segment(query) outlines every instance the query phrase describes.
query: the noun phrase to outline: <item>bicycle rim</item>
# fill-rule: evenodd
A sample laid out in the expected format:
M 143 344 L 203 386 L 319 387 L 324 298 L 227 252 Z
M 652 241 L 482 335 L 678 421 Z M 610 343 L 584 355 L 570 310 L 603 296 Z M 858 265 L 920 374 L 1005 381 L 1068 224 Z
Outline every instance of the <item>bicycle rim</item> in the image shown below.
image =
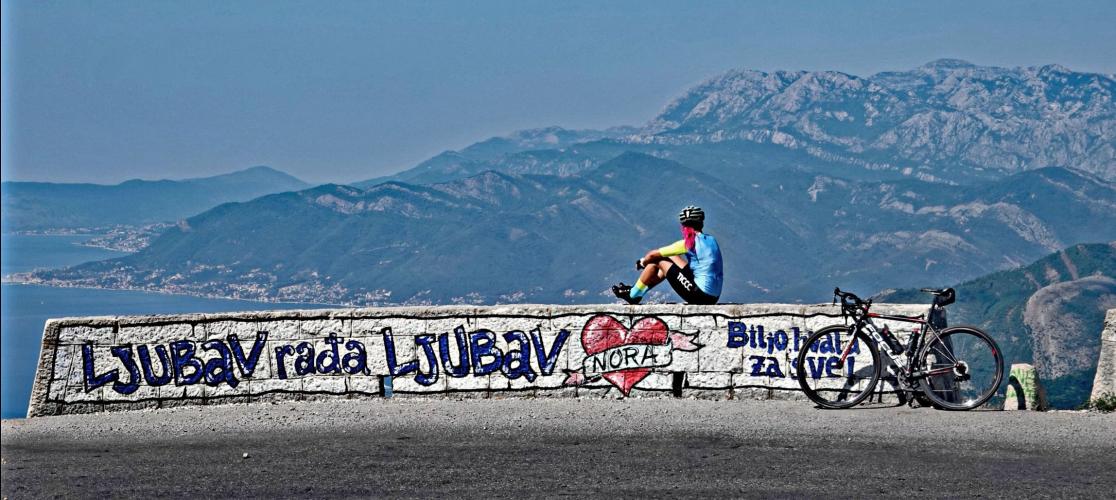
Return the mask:
M 850 326 L 838 325 L 820 329 L 808 338 L 802 346 L 795 364 L 796 376 L 803 391 L 812 401 L 824 408 L 847 408 L 857 405 L 871 394 L 880 376 L 881 362 L 876 346 L 861 332 L 853 340 Z M 854 342 L 849 355 L 842 365 L 840 358 L 843 350 L 850 341 Z
M 978 329 L 967 327 L 946 328 L 938 335 L 930 334 L 918 364 L 918 370 L 927 375 L 920 382 L 923 392 L 937 407 L 952 410 L 967 410 L 975 408 L 987 402 L 999 387 L 1003 373 L 1002 355 L 996 343 L 986 334 Z

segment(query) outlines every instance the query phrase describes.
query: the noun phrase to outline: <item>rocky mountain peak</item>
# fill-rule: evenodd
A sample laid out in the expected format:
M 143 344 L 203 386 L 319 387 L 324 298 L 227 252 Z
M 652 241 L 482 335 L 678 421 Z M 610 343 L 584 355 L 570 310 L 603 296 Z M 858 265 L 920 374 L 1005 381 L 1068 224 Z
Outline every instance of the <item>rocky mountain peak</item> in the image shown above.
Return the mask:
M 1000 176 L 1048 166 L 1071 166 L 1110 180 L 1116 179 L 1116 104 L 1116 84 L 1111 76 L 1074 72 L 1058 65 L 1015 69 L 981 66 L 955 59 L 939 59 L 907 72 L 884 72 L 864 78 L 835 71 L 787 72 L 732 71 L 703 82 L 673 101 L 644 128 L 639 142 L 680 145 L 744 140 L 800 149 L 820 158 L 884 158 L 875 168 L 913 173 L 952 167 L 952 175 L 981 177 Z
M 919 67 L 921 68 L 935 70 L 945 70 L 968 69 L 978 67 L 974 64 L 965 60 L 953 58 L 941 58 L 929 62 Z
M 503 199 L 508 198 L 519 199 L 522 195 L 519 177 L 491 170 L 487 170 L 479 174 L 455 181 L 433 185 L 433 188 L 442 192 L 462 197 L 472 198 L 494 204 L 499 204 Z

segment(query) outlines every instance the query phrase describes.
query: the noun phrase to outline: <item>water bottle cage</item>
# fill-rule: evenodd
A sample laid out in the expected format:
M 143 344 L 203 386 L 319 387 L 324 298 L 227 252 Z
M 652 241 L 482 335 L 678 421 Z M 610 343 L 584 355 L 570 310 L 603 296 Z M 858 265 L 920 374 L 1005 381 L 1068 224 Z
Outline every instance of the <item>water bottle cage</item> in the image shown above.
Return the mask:
M 898 340 L 890 330 L 888 326 L 884 325 L 880 330 L 880 334 L 891 351 L 896 354 L 900 354 L 904 352 L 904 347 Z

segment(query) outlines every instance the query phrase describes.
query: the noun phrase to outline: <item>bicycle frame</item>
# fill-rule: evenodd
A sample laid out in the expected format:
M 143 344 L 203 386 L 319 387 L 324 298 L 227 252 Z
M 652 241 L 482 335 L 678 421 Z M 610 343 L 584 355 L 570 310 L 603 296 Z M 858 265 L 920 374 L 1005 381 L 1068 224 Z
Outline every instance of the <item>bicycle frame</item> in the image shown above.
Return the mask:
M 914 364 L 919 357 L 916 352 L 923 347 L 922 339 L 932 332 L 935 338 L 939 336 L 941 331 L 924 318 L 881 314 L 869 312 L 870 304 L 860 313 L 854 312 L 845 316 L 851 315 L 855 321 L 852 333 L 854 337 L 852 342 L 848 342 L 841 354 L 839 361 L 839 366 L 843 366 L 847 356 L 851 353 L 857 332 L 864 331 L 872 341 L 876 344 L 878 349 L 898 371 L 897 375 L 904 385 L 908 382 L 921 379 L 936 374 L 949 372 L 953 368 L 943 368 L 924 372 L 916 372 Z M 917 324 L 921 326 L 917 333 L 912 334 L 903 353 L 897 355 L 892 353 L 879 328 L 872 320 L 876 319 L 906 323 Z M 904 363 L 900 358 L 904 356 L 908 359 Z M 930 317 L 929 313 L 926 318 Z

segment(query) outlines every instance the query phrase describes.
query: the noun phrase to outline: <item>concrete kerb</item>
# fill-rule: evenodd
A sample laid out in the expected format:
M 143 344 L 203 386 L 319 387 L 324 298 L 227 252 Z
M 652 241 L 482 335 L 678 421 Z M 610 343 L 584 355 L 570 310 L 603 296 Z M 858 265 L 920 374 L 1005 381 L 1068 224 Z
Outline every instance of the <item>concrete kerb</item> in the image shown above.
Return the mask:
M 1005 391 L 1005 397 L 1004 410 L 1025 410 L 1042 411 L 1047 409 L 1047 401 L 1045 390 L 1034 366 L 1026 363 L 1016 363 L 1011 365 L 1008 375 L 1008 385 Z
M 814 328 L 841 321 L 838 308 L 828 305 L 770 304 L 729 304 L 710 306 L 667 304 L 636 306 L 616 305 L 531 305 L 350 308 L 53 319 L 47 321 L 28 416 L 198 404 L 315 398 L 381 397 L 380 381 L 390 376 L 397 395 L 409 397 L 615 397 L 627 389 L 632 397 L 696 397 L 722 399 L 745 397 L 796 397 L 789 359 L 790 339 Z M 582 333 L 591 318 L 607 314 L 616 326 L 594 333 L 608 337 L 603 344 L 583 345 Z M 630 384 L 587 370 L 586 359 L 604 352 L 615 363 L 600 373 L 632 373 Z M 925 311 L 925 305 L 876 305 L 880 312 L 914 315 Z M 673 347 L 687 336 L 698 342 L 684 350 Z M 729 334 L 730 326 L 751 328 L 750 332 Z M 456 333 L 468 333 L 468 342 L 458 343 Z M 449 374 L 463 363 L 470 372 Z M 469 354 L 469 360 L 459 359 L 457 348 Z M 671 373 L 682 373 L 680 388 Z M 643 346 L 662 343 L 658 351 Z M 765 344 L 773 339 L 779 348 Z M 172 379 L 159 381 L 170 372 Z

